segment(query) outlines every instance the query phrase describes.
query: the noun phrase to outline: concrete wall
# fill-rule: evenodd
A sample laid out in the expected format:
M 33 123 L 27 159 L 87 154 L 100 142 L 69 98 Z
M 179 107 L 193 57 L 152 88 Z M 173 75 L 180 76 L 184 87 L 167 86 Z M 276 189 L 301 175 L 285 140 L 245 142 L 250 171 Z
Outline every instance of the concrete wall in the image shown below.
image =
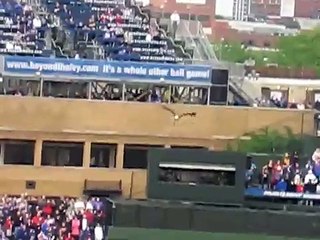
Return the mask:
M 82 195 L 85 179 L 107 181 L 112 181 L 121 180 L 122 182 L 123 197 L 126 198 L 142 199 L 146 198 L 146 176 L 147 174 L 145 170 L 133 170 L 101 169 L 90 169 L 66 167 L 49 167 L 15 166 L 0 166 L 0 194 L 19 194 L 27 192 L 29 195 L 70 196 L 78 196 Z M 32 181 L 36 181 L 36 190 L 26 190 L 26 180 Z
M 312 134 L 313 130 L 313 112 L 290 110 L 267 109 L 228 107 L 213 107 L 189 105 L 171 105 L 171 108 L 175 110 L 179 113 L 193 111 L 197 113 L 197 118 L 183 118 L 174 126 L 171 114 L 163 109 L 160 104 L 110 102 L 41 98 L 0 97 L 0 106 L 0 125 L 2 130 L 34 132 L 57 133 L 67 133 L 101 135 L 116 135 L 140 137 L 162 137 L 196 139 L 211 139 L 215 136 L 233 136 L 238 137 L 249 131 L 253 131 L 268 126 L 278 129 L 288 126 L 296 133 L 301 133 Z
M 174 125 L 172 115 L 163 109 L 160 104 L 111 102 L 27 97 L 0 97 L 0 139 L 16 139 L 35 140 L 34 166 L 15 166 L 5 165 L 0 167 L 0 193 L 19 194 L 26 191 L 25 180 L 34 180 L 37 184 L 36 190 L 29 190 L 30 194 L 70 195 L 74 196 L 82 194 L 85 179 L 108 180 L 122 180 L 124 197 L 129 198 L 146 198 L 146 170 L 123 170 L 124 144 L 156 144 L 168 147 L 172 145 L 191 146 L 202 146 L 217 150 L 223 150 L 227 143 L 249 131 L 253 131 L 268 126 L 279 130 L 288 125 L 296 133 L 313 134 L 313 111 L 305 111 L 225 107 L 178 105 L 169 106 L 179 113 L 193 111 L 197 113 L 197 117 L 182 119 Z M 60 167 L 41 167 L 42 142 L 46 140 L 67 141 L 79 141 L 84 142 L 83 166 L 79 168 Z M 89 168 L 91 143 L 117 143 L 116 168 L 94 169 Z

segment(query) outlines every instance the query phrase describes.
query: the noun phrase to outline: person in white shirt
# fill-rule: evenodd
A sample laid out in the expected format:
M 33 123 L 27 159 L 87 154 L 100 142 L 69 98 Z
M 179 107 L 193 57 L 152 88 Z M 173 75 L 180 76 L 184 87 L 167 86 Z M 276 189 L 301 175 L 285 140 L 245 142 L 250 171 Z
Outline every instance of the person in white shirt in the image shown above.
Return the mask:
M 83 215 L 83 218 L 81 223 L 82 231 L 85 231 L 86 230 L 88 226 L 88 222 L 86 218 L 86 215 Z
M 6 50 L 9 51 L 13 50 L 14 48 L 14 44 L 12 42 L 8 41 L 7 43 L 6 41 Z
M 32 11 L 32 7 L 30 5 L 26 4 L 25 4 L 23 9 L 24 13 L 25 14 Z
M 293 182 L 294 185 L 297 185 L 301 183 L 301 174 L 300 176 L 299 172 L 297 172 L 294 177 Z
M 318 179 L 317 178 L 313 173 L 312 170 L 309 170 L 307 175 L 306 175 L 304 179 L 304 183 L 305 185 L 309 184 L 313 185 L 317 184 Z
M 304 181 L 304 189 L 306 193 L 311 193 L 311 194 L 316 192 L 316 185 L 318 182 L 318 181 L 317 177 L 313 174 L 312 170 L 309 170 L 307 175 L 305 176 Z M 313 205 L 313 201 L 311 200 L 306 200 L 306 205 L 310 205 L 311 206 Z
M 316 148 L 316 149 L 313 154 L 312 156 L 312 160 L 315 162 L 319 162 L 320 160 L 320 148 Z
M 86 204 L 86 210 L 91 210 L 92 211 L 93 210 L 93 206 L 91 202 L 92 201 L 88 201 Z
M 33 21 L 33 28 L 35 28 L 36 29 L 41 27 L 42 25 L 42 23 L 39 17 L 38 16 L 34 18 Z
M 8 17 L 6 17 L 5 20 L 5 25 L 12 25 L 13 23 L 13 22 L 12 18 Z
M 76 212 L 80 212 L 85 209 L 85 205 L 84 202 L 80 199 L 76 201 L 74 205 L 74 208 Z
M 176 12 L 178 11 L 174 11 L 171 15 L 170 18 L 171 24 L 173 31 L 173 35 L 174 39 L 176 37 L 176 33 L 178 26 L 180 22 L 180 15 Z
M 151 42 L 152 41 L 152 37 L 150 33 L 147 33 L 145 41 L 146 39 L 147 42 Z
M 97 224 L 97 225 L 94 230 L 94 232 L 95 240 L 103 240 L 104 238 L 103 234 L 103 230 L 101 226 L 99 225 L 101 224 Z

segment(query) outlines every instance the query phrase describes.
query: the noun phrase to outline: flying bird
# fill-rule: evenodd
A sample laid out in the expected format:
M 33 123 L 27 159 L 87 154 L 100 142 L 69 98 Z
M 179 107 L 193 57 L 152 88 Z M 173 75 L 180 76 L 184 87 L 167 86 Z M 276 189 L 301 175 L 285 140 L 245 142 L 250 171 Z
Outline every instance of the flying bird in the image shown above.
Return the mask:
M 174 119 L 174 125 L 175 123 L 176 122 L 182 118 L 188 116 L 192 117 L 196 117 L 196 112 L 186 112 L 181 114 L 177 114 L 174 110 L 170 108 L 165 105 L 162 105 L 163 109 L 169 112 L 173 115 Z

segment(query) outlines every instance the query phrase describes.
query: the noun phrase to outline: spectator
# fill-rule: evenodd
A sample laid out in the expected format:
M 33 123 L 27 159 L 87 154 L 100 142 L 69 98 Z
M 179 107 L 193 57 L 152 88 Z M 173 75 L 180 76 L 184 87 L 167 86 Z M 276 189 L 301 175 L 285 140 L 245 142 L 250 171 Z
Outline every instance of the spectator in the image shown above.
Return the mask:
M 280 161 L 279 159 L 275 165 L 274 164 L 273 175 L 273 180 L 272 180 L 274 185 L 281 179 L 283 172 L 282 166 Z
M 262 183 L 264 187 L 262 188 L 266 188 L 265 187 L 270 190 L 272 189 L 272 180 L 273 166 L 274 168 L 273 163 L 273 162 L 271 159 L 268 164 L 263 167 L 262 172 Z
M 290 157 L 289 153 L 285 153 L 284 160 L 283 158 L 283 163 L 284 167 L 289 167 L 290 165 Z
M 95 240 L 103 240 L 103 230 L 100 224 L 98 223 L 94 230 L 95 238 Z
M 280 192 L 284 192 L 287 191 L 287 183 L 283 178 L 278 182 L 277 183 L 275 187 L 275 190 Z
M 313 154 L 312 156 L 312 160 L 315 162 L 320 162 L 320 148 L 316 148 L 316 149 Z
M 171 14 L 170 19 L 173 32 L 173 38 L 176 38 L 176 33 L 178 26 L 180 22 L 180 16 L 177 11 L 175 11 Z
M 104 236 L 103 230 L 103 226 L 105 222 L 105 215 L 103 212 L 103 204 L 99 199 L 95 199 L 97 205 L 100 210 L 92 213 L 93 205 L 83 200 L 74 201 L 73 199 L 50 200 L 43 197 L 39 199 L 23 196 L 18 198 L 4 197 L 0 199 L 0 203 L 3 207 L 0 211 L 0 221 L 4 224 L 0 225 L 0 229 L 7 238 L 12 238 L 13 235 L 15 239 L 24 240 L 29 240 L 37 236 L 38 239 L 65 239 L 76 240 L 74 239 L 86 240 L 90 239 L 96 232 L 97 238 L 95 239 L 103 239 L 99 236 Z M 83 206 L 87 206 L 89 208 L 85 212 Z M 74 206 L 78 205 L 77 210 Z M 52 215 L 47 214 L 52 212 Z
M 73 234 L 71 234 L 74 239 L 79 239 L 80 233 L 80 223 L 79 219 L 75 216 L 74 216 L 72 221 L 71 223 L 72 229 L 71 233 Z
M 306 175 L 304 179 L 305 189 L 306 192 L 312 193 L 316 192 L 316 188 L 315 187 L 318 182 L 318 179 L 317 178 L 312 171 L 313 170 L 309 170 L 307 175 Z
M 41 28 L 42 24 L 41 19 L 37 16 L 33 19 L 33 23 L 31 24 L 33 24 L 33 28 L 36 29 L 37 29 Z

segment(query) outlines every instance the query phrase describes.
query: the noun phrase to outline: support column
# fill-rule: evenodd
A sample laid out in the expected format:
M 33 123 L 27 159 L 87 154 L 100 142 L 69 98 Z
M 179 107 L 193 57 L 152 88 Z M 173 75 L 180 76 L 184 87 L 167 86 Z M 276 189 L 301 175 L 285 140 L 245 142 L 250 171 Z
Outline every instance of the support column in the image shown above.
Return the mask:
M 37 139 L 35 143 L 34 158 L 34 166 L 37 167 L 41 167 L 42 151 L 43 140 L 41 139 Z
M 1 144 L 0 155 L 0 165 L 4 165 L 4 161 L 5 151 L 5 144 L 6 143 L 2 142 L 1 142 L 0 146 Z
M 85 168 L 90 168 L 91 154 L 91 142 L 87 141 L 86 140 L 84 144 L 83 155 L 83 161 L 82 166 Z
M 109 168 L 113 168 L 115 167 L 116 153 L 116 149 L 115 147 L 111 147 L 110 149 L 109 156 Z
M 124 145 L 123 143 L 119 143 L 117 146 L 116 162 L 116 168 L 119 169 L 123 169 L 124 161 Z

